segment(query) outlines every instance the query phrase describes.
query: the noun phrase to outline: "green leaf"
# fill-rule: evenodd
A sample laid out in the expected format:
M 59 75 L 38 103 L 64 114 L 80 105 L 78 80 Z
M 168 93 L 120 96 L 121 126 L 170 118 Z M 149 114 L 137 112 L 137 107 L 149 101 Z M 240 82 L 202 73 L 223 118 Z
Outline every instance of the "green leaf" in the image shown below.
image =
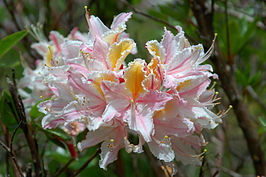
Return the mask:
M 17 121 L 16 121 L 14 113 L 12 112 L 12 108 L 15 112 L 15 109 L 13 101 L 10 94 L 6 91 L 3 91 L 2 94 L 0 101 L 0 113 L 2 122 L 8 127 L 9 131 L 13 131 L 16 127 L 17 125 Z
M 71 137 L 62 130 L 58 128 L 52 130 L 48 129 L 43 129 L 40 125 L 36 123 L 35 126 L 37 126 L 38 129 L 45 134 L 48 139 L 55 144 L 60 147 L 65 148 L 65 144 L 61 141 L 67 142 L 71 141 Z
M 5 38 L 1 39 L 0 44 L 0 58 L 9 50 L 18 42 L 24 37 L 26 36 L 28 32 L 24 30 L 22 31 L 20 31 L 7 36 Z
M 264 117 L 259 117 L 259 120 L 260 122 L 263 126 L 264 127 L 266 128 L 266 119 L 262 118 Z
M 31 119 L 34 119 L 44 116 L 44 114 L 40 112 L 39 111 L 37 105 L 38 107 L 38 104 L 42 102 L 50 99 L 51 98 L 47 98 L 49 99 L 41 100 L 38 102 L 33 106 L 32 107 L 30 111 L 30 115 Z

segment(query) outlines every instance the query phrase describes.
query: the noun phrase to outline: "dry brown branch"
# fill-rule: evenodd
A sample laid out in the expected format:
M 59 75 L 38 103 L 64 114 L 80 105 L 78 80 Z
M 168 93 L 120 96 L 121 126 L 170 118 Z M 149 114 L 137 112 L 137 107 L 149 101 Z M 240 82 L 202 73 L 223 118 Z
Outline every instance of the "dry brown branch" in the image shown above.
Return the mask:
M 219 48 L 218 42 L 216 40 L 216 53 L 211 59 L 219 76 L 223 89 L 228 97 L 230 102 L 233 106 L 239 125 L 242 130 L 248 146 L 249 152 L 253 161 L 254 167 L 257 175 L 265 175 L 265 169 L 264 154 L 260 146 L 259 141 L 259 137 L 255 127 L 252 121 L 252 117 L 249 113 L 247 108 L 243 101 L 242 96 L 238 89 L 234 78 L 232 73 L 232 70 L 228 68 L 222 55 Z M 212 18 L 213 18 L 211 13 L 208 13 L 208 9 L 205 4 L 205 0 L 190 0 L 190 5 L 198 24 L 198 28 L 205 42 L 205 46 L 210 46 L 214 35 L 214 31 Z
M 75 159 L 73 158 L 72 158 L 58 171 L 57 171 L 55 175 L 54 176 L 54 177 L 58 177 L 62 172 L 64 172 Z
M 71 176 L 73 177 L 77 176 L 81 171 L 85 169 L 90 162 L 100 153 L 100 148 L 98 148 L 89 158 L 75 173 Z
M 29 146 L 35 169 L 35 173 L 37 177 L 40 176 L 41 176 L 41 165 L 39 157 L 38 149 L 38 145 L 36 140 L 33 135 L 31 126 L 28 123 L 26 119 L 26 116 L 23 103 L 22 102 L 21 98 L 18 94 L 17 89 L 15 78 L 14 70 L 12 70 L 12 82 L 8 77 L 7 79 L 9 90 L 10 92 L 15 105 L 18 116 L 17 120 L 21 121 L 21 126 L 20 126 L 24 134 L 26 139 Z
M 0 124 L 3 130 L 3 133 L 5 137 L 6 144 L 1 141 L 0 140 L 0 145 L 6 150 L 7 154 L 7 158 L 11 158 L 10 159 L 12 164 L 14 175 L 16 177 L 23 176 L 22 170 L 21 169 L 17 162 L 15 154 L 12 148 L 10 148 L 11 143 L 11 139 L 7 128 L 1 121 L 0 119 Z M 7 160 L 7 166 L 8 164 L 8 159 Z M 7 167 L 8 169 L 8 166 Z
M 126 5 L 127 5 L 129 9 L 130 9 L 135 13 L 148 18 L 160 23 L 161 23 L 174 30 L 177 30 L 177 28 L 173 25 L 169 23 L 168 22 L 163 20 L 159 18 L 157 18 L 141 11 L 140 11 L 131 5 L 128 1 L 124 0 L 119 0 L 122 2 Z M 192 42 L 194 43 L 198 43 L 197 41 L 190 36 L 189 36 L 185 34 L 188 39 Z

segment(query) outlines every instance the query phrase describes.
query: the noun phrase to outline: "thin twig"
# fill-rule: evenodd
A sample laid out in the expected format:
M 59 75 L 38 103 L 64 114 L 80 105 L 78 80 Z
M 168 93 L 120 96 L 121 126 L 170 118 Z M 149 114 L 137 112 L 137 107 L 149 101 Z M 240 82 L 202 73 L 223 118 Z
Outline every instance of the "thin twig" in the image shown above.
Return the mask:
M 72 158 L 58 171 L 57 172 L 54 176 L 55 177 L 57 177 L 68 168 L 68 166 L 76 159 Z
M 12 150 L 0 140 L 0 144 L 8 153 L 15 165 L 18 172 L 19 172 L 20 176 L 24 176 L 23 175 L 22 171 L 17 162 L 14 154 Z
M 21 30 L 21 29 L 15 16 L 14 9 L 12 10 L 6 0 L 3 0 L 5 6 L 11 16 L 12 19 L 17 29 L 17 30 Z
M 7 154 L 7 167 L 9 166 L 8 159 L 10 156 L 10 161 L 11 159 L 14 175 L 15 177 L 22 176 L 22 171 L 16 160 L 15 155 L 12 149 L 6 145 L 9 145 L 11 140 L 10 141 L 10 136 L 8 130 L 8 128 L 3 124 L 1 120 L 0 120 L 0 124 L 3 130 L 3 134 L 5 135 L 5 139 L 6 143 L 5 145 L 2 141 L 1 144 L 1 146 L 6 150 Z M 9 175 L 9 170 L 7 171 L 8 173 Z M 1 116 L 0 118 L 1 119 Z
M 228 22 L 228 13 L 227 0 L 225 0 L 225 15 L 226 27 L 226 31 L 227 47 L 227 56 L 231 67 L 232 67 L 234 63 L 233 58 L 231 55 L 230 39 L 229 25 Z
M 19 129 L 22 122 L 21 120 L 15 129 L 12 135 L 11 136 L 10 146 L 9 144 L 11 151 L 13 150 L 13 146 L 11 145 L 13 145 L 13 141 L 17 131 Z
M 93 153 L 95 154 L 91 155 L 89 159 L 75 172 L 74 175 L 71 176 L 74 177 L 78 175 L 81 171 L 85 169 L 90 162 L 99 154 L 100 150 L 100 148 L 99 148 Z
M 7 152 L 11 153 L 10 148 L 6 147 L 8 146 L 6 145 L 0 140 L 0 144 Z
M 254 90 L 250 85 L 246 87 L 246 89 L 252 98 L 257 101 L 257 102 L 261 107 L 264 112 L 266 111 L 266 106 Z
M 204 153 L 203 157 L 202 162 L 200 169 L 199 177 L 204 177 L 204 172 L 203 168 L 205 164 L 206 159 L 206 155 Z
M 157 18 L 141 11 L 132 6 L 130 3 L 125 0 L 119 0 L 123 3 L 128 6 L 129 10 L 130 9 L 137 14 L 141 15 L 148 18 L 163 24 L 174 30 L 178 31 L 176 27 L 173 25 L 159 18 Z M 186 34 L 185 34 L 188 39 L 192 42 L 194 43 L 198 43 L 197 41 L 190 36 Z
M 22 129 L 26 139 L 29 146 L 35 169 L 36 177 L 41 176 L 41 165 L 39 157 L 38 149 L 38 145 L 36 140 L 33 136 L 32 131 L 30 126 L 27 122 L 26 116 L 23 103 L 21 97 L 18 95 L 16 82 L 15 79 L 15 73 L 13 68 L 12 73 L 12 82 L 8 77 L 7 79 L 9 90 L 10 92 L 16 108 L 19 119 L 22 122 L 20 127 Z

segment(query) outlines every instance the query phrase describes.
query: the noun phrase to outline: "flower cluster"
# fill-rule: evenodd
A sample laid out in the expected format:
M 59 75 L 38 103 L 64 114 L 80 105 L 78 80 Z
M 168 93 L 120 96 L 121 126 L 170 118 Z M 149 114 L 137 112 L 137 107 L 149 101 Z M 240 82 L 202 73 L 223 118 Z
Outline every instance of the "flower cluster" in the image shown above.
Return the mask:
M 21 85 L 28 86 L 36 96 L 31 98 L 51 98 L 38 104 L 39 110 L 45 114 L 41 124 L 45 128 L 53 128 L 60 127 L 73 137 L 88 128 L 87 138 L 78 144 L 78 149 L 81 150 L 101 143 L 101 152 L 100 167 L 106 169 L 107 165 L 117 159 L 117 154 L 121 148 L 125 148 L 127 152 L 143 152 L 142 147 L 146 142 L 153 155 L 159 159 L 168 163 L 175 159 L 186 163 L 200 164 L 200 148 L 206 144 L 201 132 L 204 128 L 213 130 L 221 121 L 221 115 L 217 115 L 210 110 L 215 104 L 217 94 L 210 85 L 210 78 L 217 78 L 217 75 L 212 73 L 212 65 L 202 64 L 212 53 L 214 45 L 205 53 L 202 45 L 190 45 L 181 28 L 177 27 L 177 35 L 173 34 L 165 28 L 163 37 L 160 42 L 153 40 L 146 43 L 146 47 L 151 57 L 150 61 L 138 58 L 126 65 L 125 60 L 126 56 L 137 53 L 135 41 L 130 39 L 128 34 L 124 32 L 126 28 L 126 23 L 133 13 L 122 13 L 115 17 L 110 28 L 105 26 L 100 19 L 87 12 L 86 16 L 89 27 L 89 34 L 83 34 L 74 29 L 66 39 L 55 31 L 50 33 L 50 41 L 41 41 L 33 46 L 43 58 L 39 63 L 36 70 L 26 70 L 25 78 L 21 81 Z M 138 137 L 138 144 L 132 144 L 129 139 L 129 133 Z M 37 100 L 30 100 L 31 104 Z

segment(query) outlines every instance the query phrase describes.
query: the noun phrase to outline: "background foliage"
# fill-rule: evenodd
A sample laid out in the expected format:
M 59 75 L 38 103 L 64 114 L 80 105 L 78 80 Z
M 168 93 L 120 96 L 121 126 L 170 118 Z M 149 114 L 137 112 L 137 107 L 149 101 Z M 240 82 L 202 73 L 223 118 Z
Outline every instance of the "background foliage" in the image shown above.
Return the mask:
M 29 48 L 34 39 L 24 29 L 32 24 L 43 24 L 44 35 L 48 36 L 50 30 L 57 30 L 65 36 L 76 26 L 83 32 L 87 32 L 88 28 L 85 20 L 83 6 L 87 5 L 92 14 L 100 17 L 105 24 L 110 25 L 114 16 L 121 12 L 138 10 L 129 22 L 127 31 L 137 44 L 138 52 L 135 56 L 130 56 L 126 59 L 129 61 L 136 57 L 149 58 L 144 46 L 147 41 L 153 39 L 161 40 L 164 25 L 175 33 L 177 32 L 164 24 L 153 20 L 150 16 L 160 19 L 169 24 L 182 26 L 183 30 L 193 39 L 192 43 L 204 43 L 205 41 L 200 32 L 199 26 L 191 7 L 191 1 L 169 0 L 165 1 L 135 0 L 128 1 L 131 5 L 118 0 L 103 0 L 99 1 L 95 0 L 84 1 L 80 0 L 43 0 L 2 0 L 0 4 L 0 89 L 1 93 L 0 106 L 0 116 L 1 120 L 0 137 L 1 142 L 8 145 L 12 142 L 14 152 L 10 153 L 4 147 L 0 149 L 0 176 L 16 176 L 13 172 L 14 165 L 11 159 L 15 154 L 19 167 L 30 174 L 35 168 L 32 162 L 31 152 L 26 141 L 21 124 L 17 119 L 19 114 L 16 109 L 14 101 L 8 90 L 6 78 L 12 75 L 11 69 L 15 69 L 15 75 L 17 80 L 22 77 L 23 68 L 20 61 L 22 57 L 33 69 L 35 65 L 35 60 L 39 58 L 36 52 Z M 218 41 L 222 58 L 231 69 L 230 74 L 236 84 L 243 101 L 252 117 L 251 121 L 252 127 L 259 138 L 257 143 L 264 153 L 266 149 L 266 120 L 265 116 L 266 108 L 266 77 L 265 73 L 266 67 L 265 58 L 266 54 L 265 11 L 265 2 L 257 0 L 236 0 L 228 1 L 222 0 L 210 1 L 206 0 L 205 4 L 210 12 L 212 6 L 214 14 L 213 19 L 214 31 L 218 33 Z M 247 146 L 248 142 L 239 126 L 240 122 L 232 110 L 224 118 L 223 124 L 214 130 L 205 132 L 208 144 L 204 162 L 202 167 L 187 166 L 177 163 L 178 172 L 176 176 L 254 176 L 256 171 L 250 155 L 250 150 Z M 53 176 L 70 161 L 70 165 L 62 172 L 60 176 L 70 176 L 84 164 L 95 151 L 97 147 L 92 148 L 80 153 L 78 160 L 71 160 L 71 156 L 67 145 L 83 140 L 84 133 L 74 140 L 63 132 L 59 130 L 43 130 L 39 124 L 42 116 L 34 105 L 27 119 L 34 138 L 38 144 L 38 154 L 41 160 L 42 176 Z M 135 177 L 158 176 L 158 161 L 152 157 L 148 150 L 141 154 L 129 154 L 124 151 L 120 152 L 118 160 L 109 166 L 107 172 L 98 167 L 99 156 L 93 159 L 78 176 L 120 176 Z M 217 111 L 226 109 L 231 104 L 222 87 L 222 83 L 218 81 L 216 87 L 222 100 L 221 104 L 216 107 Z M 148 14 L 148 18 L 144 16 L 140 13 Z

